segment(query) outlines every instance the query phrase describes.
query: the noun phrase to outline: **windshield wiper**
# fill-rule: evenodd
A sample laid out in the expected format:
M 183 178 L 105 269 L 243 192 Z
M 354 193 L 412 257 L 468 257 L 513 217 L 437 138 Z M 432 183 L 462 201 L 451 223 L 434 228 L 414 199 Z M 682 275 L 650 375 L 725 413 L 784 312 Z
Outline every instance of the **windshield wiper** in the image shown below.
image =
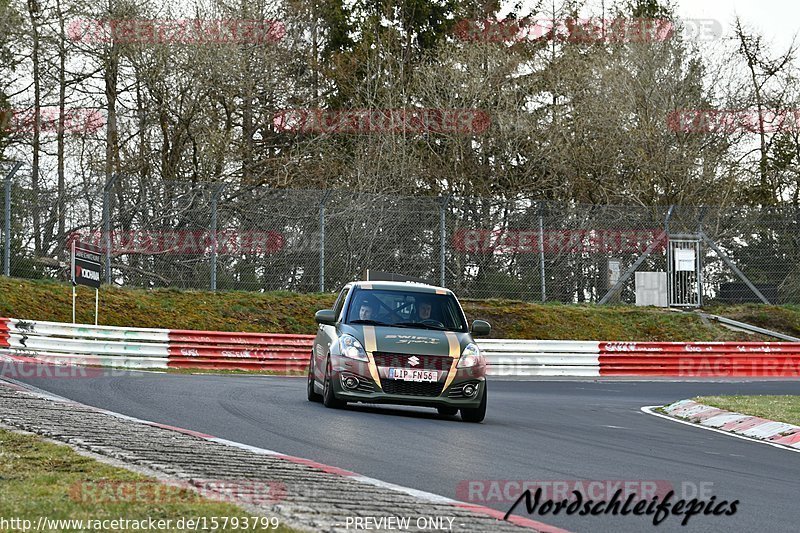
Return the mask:
M 349 321 L 349 324 L 361 324 L 377 326 L 393 326 L 393 324 L 389 324 L 382 322 L 374 320 L 368 319 L 358 319 Z
M 393 325 L 396 327 L 414 328 L 418 328 L 429 329 L 439 331 L 444 331 L 448 328 L 435 326 L 433 325 L 420 322 L 403 322 L 401 323 L 397 323 Z

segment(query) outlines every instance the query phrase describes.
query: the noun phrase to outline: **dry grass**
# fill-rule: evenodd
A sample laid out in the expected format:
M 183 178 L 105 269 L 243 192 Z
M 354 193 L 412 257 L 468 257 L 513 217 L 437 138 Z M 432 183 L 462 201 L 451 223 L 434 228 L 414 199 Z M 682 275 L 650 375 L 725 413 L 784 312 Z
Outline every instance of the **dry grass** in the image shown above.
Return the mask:
M 100 324 L 109 325 L 208 330 L 295 333 L 309 334 L 316 331 L 313 315 L 316 310 L 332 306 L 335 294 L 303 294 L 284 292 L 217 292 L 163 289 L 149 291 L 104 286 L 101 290 Z M 462 300 L 468 319 L 485 319 L 493 324 L 493 337 L 536 339 L 695 341 L 759 339 L 713 325 L 706 325 L 697 316 L 658 309 L 629 306 L 614 306 L 539 304 L 509 300 Z M 67 322 L 71 320 L 71 290 L 68 284 L 46 281 L 32 281 L 0 277 L 0 316 Z M 800 329 L 800 311 L 789 307 L 758 311 L 758 323 L 767 327 L 773 326 L 769 317 L 773 316 Z M 94 323 L 94 292 L 84 287 L 78 287 L 78 322 Z

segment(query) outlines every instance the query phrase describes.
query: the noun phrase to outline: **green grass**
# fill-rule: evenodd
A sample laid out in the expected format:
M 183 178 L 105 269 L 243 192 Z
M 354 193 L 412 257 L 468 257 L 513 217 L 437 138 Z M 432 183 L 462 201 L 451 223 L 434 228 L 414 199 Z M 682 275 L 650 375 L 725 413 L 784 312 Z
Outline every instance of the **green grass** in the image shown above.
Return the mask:
M 316 310 L 332 306 L 335 294 L 302 294 L 286 292 L 259 293 L 238 291 L 216 292 L 167 289 L 145 290 L 102 286 L 100 294 L 100 323 L 107 325 L 186 329 L 313 334 L 316 330 L 313 315 Z M 706 325 L 695 315 L 658 309 L 621 305 L 613 306 L 540 304 L 509 300 L 466 300 L 462 301 L 468 319 L 487 319 L 493 326 L 492 336 L 502 338 L 637 341 L 694 341 L 755 340 L 760 338 L 731 331 L 715 324 Z M 71 287 L 67 284 L 50 281 L 32 281 L 0 277 L 0 316 L 67 322 L 71 321 Z M 78 287 L 78 322 L 94 323 L 94 292 L 84 287 Z M 792 324 L 800 330 L 800 308 L 770 308 L 758 314 L 767 322 L 773 315 L 783 323 Z M 759 322 L 766 327 L 775 324 Z
M 800 396 L 712 396 L 693 398 L 696 402 L 726 410 L 759 417 L 771 420 L 800 425 Z
M 736 305 L 711 307 L 706 310 L 710 313 L 721 315 L 736 320 L 800 338 L 800 305 L 793 305 L 789 304 L 780 306 L 774 305 L 752 304 L 740 304 Z
M 7 519 L 14 517 L 33 521 L 34 526 L 41 515 L 51 519 L 79 519 L 88 520 L 119 519 L 141 520 L 149 518 L 173 520 L 173 528 L 164 531 L 182 531 L 175 522 L 182 517 L 247 517 L 249 512 L 229 503 L 204 499 L 195 492 L 179 487 L 166 487 L 155 480 L 127 470 L 110 466 L 78 454 L 69 447 L 44 441 L 36 436 L 0 430 L 0 517 Z M 281 526 L 276 531 L 287 533 L 295 530 Z M 230 528 L 218 530 L 234 531 Z

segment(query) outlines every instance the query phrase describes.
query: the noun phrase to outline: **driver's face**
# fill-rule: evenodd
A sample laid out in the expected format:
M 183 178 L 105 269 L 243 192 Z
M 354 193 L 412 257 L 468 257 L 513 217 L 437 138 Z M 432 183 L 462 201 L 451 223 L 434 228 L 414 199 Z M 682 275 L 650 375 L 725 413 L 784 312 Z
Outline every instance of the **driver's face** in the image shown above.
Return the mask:
M 368 320 L 372 318 L 372 309 L 370 306 L 366 305 L 362 305 L 359 310 L 359 319 L 362 320 Z
M 431 315 L 432 308 L 430 303 L 421 303 L 419 306 L 419 317 L 424 320 L 429 319 Z

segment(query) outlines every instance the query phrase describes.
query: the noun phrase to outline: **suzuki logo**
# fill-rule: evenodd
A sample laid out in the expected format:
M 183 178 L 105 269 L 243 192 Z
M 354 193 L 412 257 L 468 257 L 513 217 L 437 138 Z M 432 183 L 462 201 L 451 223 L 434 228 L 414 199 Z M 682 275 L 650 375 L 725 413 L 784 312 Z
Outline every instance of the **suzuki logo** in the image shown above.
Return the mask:
M 416 356 L 413 356 L 408 359 L 408 363 L 412 366 L 416 366 L 418 365 L 420 361 L 419 360 Z

